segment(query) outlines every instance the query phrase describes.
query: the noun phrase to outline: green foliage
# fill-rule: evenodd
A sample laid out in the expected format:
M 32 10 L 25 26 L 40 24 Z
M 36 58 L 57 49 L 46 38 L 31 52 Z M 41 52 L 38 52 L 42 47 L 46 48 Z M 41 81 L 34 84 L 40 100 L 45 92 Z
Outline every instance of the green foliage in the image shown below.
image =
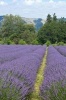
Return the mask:
M 20 98 L 20 94 L 18 89 L 17 89 L 15 85 L 11 85 L 11 83 L 7 83 L 2 79 L 0 77 L 0 100 L 22 100 Z
M 55 12 L 53 15 L 53 21 L 57 21 L 57 18 Z
M 9 37 L 11 34 L 16 32 L 17 34 L 19 32 L 20 34 L 21 28 L 24 23 L 21 17 L 17 16 L 14 16 L 12 14 L 4 16 L 4 19 L 2 23 L 2 34 L 3 32 L 2 37 Z
M 16 44 L 18 44 L 19 38 L 20 40 L 19 34 L 13 33 L 13 34 L 9 36 L 9 39 L 15 43 Z
M 10 43 L 11 45 L 11 40 L 10 39 L 6 39 L 5 43 L 9 45 Z
M 54 42 L 57 41 L 56 33 L 58 33 L 56 29 L 57 29 L 57 23 L 53 22 L 49 23 L 48 24 L 46 23 L 38 32 L 38 41 L 42 44 L 46 43 L 47 39 L 48 40 L 52 43 L 56 43 Z
M 44 43 L 48 46 L 52 44 L 51 43 L 48 39 L 46 43 Z
M 10 45 L 11 44 L 16 44 L 14 42 L 9 39 L 3 39 L 5 40 L 1 40 L 0 43 L 1 44 L 6 44 Z
M 29 30 L 25 30 L 21 35 L 21 37 L 25 42 L 29 44 L 31 41 L 31 35 L 30 37 L 31 34 Z
M 62 43 L 58 43 L 62 41 L 63 41 L 65 45 L 66 41 L 66 23 L 62 17 L 59 21 L 57 18 L 55 13 L 54 12 L 53 16 L 52 18 L 50 14 L 47 15 L 47 17 L 46 22 L 42 28 L 38 31 L 38 35 L 36 32 L 34 25 L 30 24 L 25 24 L 25 23 L 20 16 L 13 16 L 12 14 L 4 16 L 4 17 L 1 28 L 0 29 L 0 40 L 2 45 L 3 43 L 1 42 L 4 42 L 5 45 L 5 43 L 8 44 L 12 44 L 16 43 L 14 44 L 19 44 L 19 40 L 23 39 L 23 41 L 24 41 L 28 44 L 39 44 L 37 43 L 41 44 L 45 44 L 47 41 L 48 40 L 52 43 L 50 44 L 55 44 L 57 41 L 58 45 L 62 44 L 63 45 Z M 2 39 L 3 41 L 1 41 Z
M 19 93 L 17 91 L 15 87 L 10 88 L 9 86 L 5 88 L 2 88 L 0 91 L 1 91 L 0 100 L 18 100 L 19 99 L 18 96 Z
M 4 40 L 3 42 L 1 39 L 0 44 L 4 44 Z
M 33 40 L 31 43 L 31 44 L 36 45 L 38 45 L 39 44 L 37 40 Z
M 2 39 L 2 44 L 6 44 L 10 45 L 11 44 L 16 44 L 14 42 L 7 38 L 6 37 L 3 41 Z
M 61 19 L 60 21 L 58 20 L 55 14 L 55 12 L 51 21 L 51 16 L 49 15 L 47 16 L 47 20 L 43 27 L 38 31 L 38 39 L 39 43 L 43 44 L 46 43 L 47 39 L 48 40 L 53 44 L 55 44 L 57 41 L 57 43 L 63 41 L 65 44 L 66 42 L 66 22 Z
M 20 43 L 19 42 L 19 40 L 23 39 L 27 44 L 29 44 L 35 39 L 36 39 L 35 29 L 34 25 L 30 24 L 25 24 L 25 23 L 20 16 L 14 16 L 11 14 L 9 15 L 4 16 L 4 17 L 0 31 L 0 33 L 2 40 L 6 40 L 3 42 L 7 44 L 12 44 L 14 42 L 16 44 Z
M 47 17 L 46 22 L 49 23 L 52 21 L 52 18 L 50 14 L 48 14 Z
M 52 44 L 52 46 L 59 46 L 56 44 Z
M 25 30 L 21 35 L 21 39 L 23 39 L 27 44 L 31 44 L 31 43 L 35 38 L 36 40 L 36 34 L 32 32 L 29 31 L 31 30 Z
M 63 85 L 62 82 L 54 82 L 56 83 L 52 83 L 49 89 L 45 90 L 44 94 L 47 99 L 48 100 L 66 100 L 66 85 Z M 40 99 L 43 100 L 45 99 Z
M 58 45 L 64 45 L 64 42 L 59 42 Z
M 30 31 L 31 32 L 35 33 L 35 28 L 33 24 L 27 24 L 26 26 L 25 24 L 25 29 Z
M 26 43 L 22 38 L 20 41 L 19 39 L 19 44 L 24 45 L 22 44 L 26 44 Z
M 12 42 L 10 43 L 14 45 L 16 43 L 14 41 L 10 41 Z

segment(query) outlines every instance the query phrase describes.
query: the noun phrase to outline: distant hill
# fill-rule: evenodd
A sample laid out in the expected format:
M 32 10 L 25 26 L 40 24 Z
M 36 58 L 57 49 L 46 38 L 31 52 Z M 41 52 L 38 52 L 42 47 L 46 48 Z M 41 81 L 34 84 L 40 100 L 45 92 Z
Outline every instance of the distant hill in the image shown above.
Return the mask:
M 35 25 L 36 31 L 37 31 L 42 27 L 45 22 L 46 21 L 40 18 L 28 18 L 22 17 L 22 18 L 27 24 L 31 24 Z M 0 24 L 1 26 L 1 21 L 2 21 L 4 16 L 0 16 Z
M 1 25 L 1 21 L 2 21 L 4 16 L 0 16 L 0 27 Z
M 45 22 L 46 21 L 40 18 L 28 18 L 22 17 L 23 20 L 28 24 L 34 24 L 37 31 L 42 27 Z
M 1 22 L 4 16 L 0 16 L 0 20 Z

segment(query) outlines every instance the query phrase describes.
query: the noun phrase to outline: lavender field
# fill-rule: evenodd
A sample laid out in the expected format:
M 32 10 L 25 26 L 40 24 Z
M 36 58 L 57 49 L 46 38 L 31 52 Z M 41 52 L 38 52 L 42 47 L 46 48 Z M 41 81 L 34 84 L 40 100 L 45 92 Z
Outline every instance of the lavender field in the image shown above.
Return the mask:
M 45 68 L 41 77 L 43 76 L 43 79 L 39 87 L 40 91 L 39 96 L 39 98 L 36 98 L 36 100 L 60 100 L 66 100 L 66 47 L 64 46 L 55 46 L 57 47 L 49 46 L 47 49 L 46 45 L 40 46 L 42 45 L 0 45 L 0 100 L 34 100 L 32 96 L 32 92 L 34 91 L 34 86 L 37 78 L 37 74 L 39 74 L 40 66 L 41 68 L 41 63 L 43 62 L 43 58 L 46 56 L 47 56 L 45 64 Z M 46 52 L 47 50 L 47 54 Z

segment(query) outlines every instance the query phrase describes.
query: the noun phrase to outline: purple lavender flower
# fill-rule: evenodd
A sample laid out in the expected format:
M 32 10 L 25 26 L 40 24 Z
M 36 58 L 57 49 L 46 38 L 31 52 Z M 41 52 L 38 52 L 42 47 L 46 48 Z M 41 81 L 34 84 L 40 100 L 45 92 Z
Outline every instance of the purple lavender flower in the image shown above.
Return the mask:
M 7 87 L 7 83 L 10 88 L 15 86 L 16 90 L 20 92 L 18 93 L 22 95 L 21 96 L 19 100 L 26 100 L 27 95 L 31 93 L 32 92 L 36 77 L 38 69 L 39 69 L 42 59 L 45 53 L 46 47 L 47 46 L 35 45 L 25 45 L 27 46 L 23 45 L 24 46 L 20 45 L 9 45 L 11 46 L 6 45 L 2 46 L 4 45 L 1 45 L 0 50 L 0 79 L 2 79 L 3 85 L 2 83 L 2 88 L 3 88 Z
M 58 52 L 54 47 L 50 46 L 48 49 L 47 62 L 47 63 L 44 73 L 44 79 L 40 89 L 41 93 L 40 93 L 42 100 L 65 100 L 66 99 L 64 94 L 66 90 L 65 87 L 66 87 L 66 57 L 65 57 Z M 61 99 L 62 96 L 64 99 Z M 64 88 L 65 90 L 63 90 Z M 59 92 L 56 92 L 57 91 Z

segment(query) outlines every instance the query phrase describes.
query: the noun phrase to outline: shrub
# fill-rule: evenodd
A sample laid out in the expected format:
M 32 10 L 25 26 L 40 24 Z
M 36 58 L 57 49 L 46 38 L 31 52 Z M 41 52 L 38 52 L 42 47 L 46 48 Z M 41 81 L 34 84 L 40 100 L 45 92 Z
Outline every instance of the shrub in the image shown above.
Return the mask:
M 59 42 L 58 45 L 64 45 L 64 42 Z
M 37 40 L 33 40 L 31 43 L 31 44 L 38 45 L 39 44 Z
M 23 44 L 22 45 L 27 43 L 22 39 L 20 41 L 19 39 L 19 44 Z
M 0 44 L 4 44 L 4 40 L 3 42 L 1 39 Z
M 11 40 L 7 38 L 8 39 L 4 39 L 3 42 L 3 44 L 8 44 L 9 45 L 13 42 Z
M 51 43 L 48 39 L 46 43 L 44 43 L 48 46 L 52 44 Z

